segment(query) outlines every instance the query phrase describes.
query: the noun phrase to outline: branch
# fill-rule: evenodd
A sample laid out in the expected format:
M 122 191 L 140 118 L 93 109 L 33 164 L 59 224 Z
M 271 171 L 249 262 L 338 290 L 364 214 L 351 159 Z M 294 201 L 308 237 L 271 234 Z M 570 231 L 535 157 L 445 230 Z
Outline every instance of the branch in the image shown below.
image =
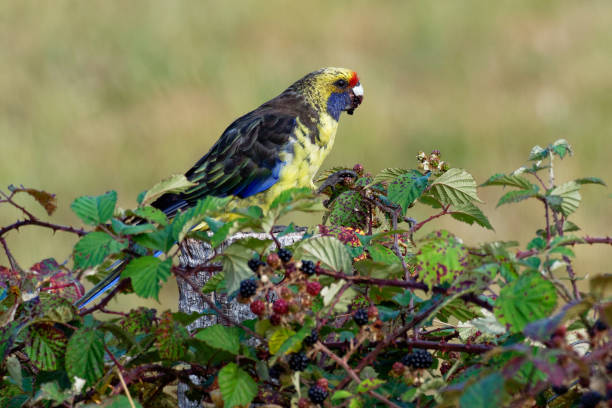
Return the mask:
M 608 236 L 604 237 L 596 237 L 584 236 L 586 237 L 579 238 L 561 243 L 560 245 L 565 246 L 574 246 L 578 244 L 591 244 L 589 245 L 598 244 L 603 244 L 612 245 L 612 237 Z M 515 255 L 517 259 L 524 259 L 537 254 L 541 251 L 534 249 L 530 250 L 524 251 L 518 251 Z
M 79 236 L 83 236 L 87 234 L 86 230 L 68 226 L 64 226 L 56 224 L 46 222 L 35 219 L 27 219 L 19 221 L 0 229 L 0 237 L 12 230 L 18 229 L 23 226 L 30 225 L 35 225 L 51 229 L 55 232 L 58 231 L 62 231 L 71 233 L 75 234 Z
M 451 343 L 426 340 L 412 340 L 400 339 L 393 344 L 396 345 L 401 345 L 408 348 L 412 348 L 432 350 L 439 350 L 449 352 L 463 352 L 475 354 L 481 354 L 489 351 L 494 348 L 494 346 L 485 344 L 473 344 Z M 348 344 L 345 342 L 326 342 L 325 345 L 330 348 L 345 348 Z M 378 344 L 376 343 L 371 343 L 371 345 Z
M 350 367 L 346 361 L 338 356 L 334 353 L 328 348 L 319 341 L 315 345 L 315 349 L 321 351 L 326 354 L 346 371 L 349 375 L 357 384 L 361 383 L 361 380 L 354 370 Z M 386 404 L 387 406 L 397 408 L 402 408 L 391 401 L 387 398 L 381 395 L 373 390 L 366 392 L 371 396 Z
M 431 216 L 417 224 L 411 229 L 411 232 L 415 232 L 422 228 L 425 224 L 435 219 L 440 217 L 452 213 L 448 211 L 451 205 L 447 205 L 443 207 L 444 208 L 440 212 Z
M 117 285 L 102 301 L 96 305 L 90 308 L 81 310 L 79 314 L 81 317 L 99 310 L 103 310 L 105 307 L 115 295 L 126 287 L 128 283 L 128 279 L 122 279 Z

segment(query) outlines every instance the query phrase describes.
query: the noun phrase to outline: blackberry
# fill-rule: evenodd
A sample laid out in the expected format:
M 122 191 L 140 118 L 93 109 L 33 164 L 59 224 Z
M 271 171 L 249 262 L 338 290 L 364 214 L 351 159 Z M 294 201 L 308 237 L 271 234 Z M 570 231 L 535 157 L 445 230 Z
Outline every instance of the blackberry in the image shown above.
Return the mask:
M 261 316 L 265 311 L 265 307 L 266 309 L 265 303 L 260 299 L 258 299 L 251 302 L 250 307 L 251 312 L 255 314 L 256 315 Z
M 551 387 L 553 392 L 558 395 L 562 395 L 568 392 L 568 387 L 564 385 L 556 386 L 552 385 L 554 386 Z
M 289 366 L 292 370 L 297 371 L 301 371 L 305 370 L 310 362 L 310 361 L 307 356 L 303 353 L 301 352 L 297 352 L 299 353 L 292 353 L 289 357 Z
M 241 297 L 247 299 L 254 295 L 256 293 L 257 285 L 256 281 L 253 279 L 246 279 L 240 282 L 240 288 L 239 292 Z
M 353 317 L 353 318 L 355 322 L 358 326 L 362 326 L 367 324 L 369 319 L 368 317 L 368 313 L 367 309 L 358 309 L 355 313 Z
M 583 394 L 580 399 L 580 407 L 585 408 L 595 408 L 599 402 L 603 400 L 604 399 L 603 395 L 595 391 L 590 391 Z
M 293 256 L 291 251 L 285 248 L 282 248 L 278 250 L 277 253 L 282 262 L 285 263 L 289 262 Z
M 428 368 L 432 366 L 433 362 L 433 358 L 431 354 L 425 350 L 418 349 L 406 355 L 402 359 L 402 363 L 407 366 L 417 369 Z
M 315 274 L 316 270 L 316 266 L 314 262 L 312 261 L 306 260 L 302 260 L 302 264 L 300 268 L 301 271 L 305 274 L 309 276 Z
M 277 379 L 279 378 L 281 374 L 283 374 L 285 370 L 281 365 L 277 364 L 274 364 L 269 370 L 269 377 L 272 378 Z
M 308 396 L 311 402 L 315 404 L 319 404 L 323 402 L 328 396 L 328 391 L 321 387 L 317 385 L 311 386 L 308 392 Z
M 281 315 L 286 314 L 289 310 L 289 305 L 286 300 L 282 299 L 277 299 L 273 304 L 272 308 L 273 308 L 274 313 Z
M 254 259 L 250 259 L 247 263 L 248 267 L 254 272 L 257 272 L 259 268 L 259 266 L 264 266 L 267 264 L 260 259 L 252 258 Z
M 318 333 L 316 329 L 311 330 L 311 334 L 303 339 L 303 345 L 309 347 L 313 346 L 317 341 L 318 339 Z
M 603 321 L 599 319 L 594 323 L 594 325 L 593 327 L 596 332 L 600 332 L 605 331 L 609 328 L 607 324 Z
M 321 285 L 318 281 L 312 281 L 307 283 L 306 287 L 306 291 L 312 296 L 317 296 L 321 290 L 322 286 Z
M 606 364 L 606 371 L 608 374 L 612 374 L 612 361 Z

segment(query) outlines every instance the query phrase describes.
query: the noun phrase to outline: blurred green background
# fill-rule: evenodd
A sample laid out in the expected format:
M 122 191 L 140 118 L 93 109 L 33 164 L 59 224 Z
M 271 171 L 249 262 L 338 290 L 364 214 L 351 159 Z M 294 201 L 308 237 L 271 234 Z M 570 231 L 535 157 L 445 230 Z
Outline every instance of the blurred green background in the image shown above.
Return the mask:
M 561 137 L 571 141 L 577 156 L 563 160 L 558 169 L 558 180 L 596 175 L 611 183 L 610 168 L 612 121 L 612 1 L 494 1 L 305 1 L 174 2 L 166 1 L 33 1 L 11 0 L 0 2 L 0 187 L 13 183 L 57 193 L 59 208 L 53 220 L 59 223 L 80 224 L 68 207 L 76 196 L 116 189 L 123 207 L 135 205 L 136 195 L 167 175 L 186 171 L 212 144 L 232 120 L 274 96 L 303 75 L 324 66 L 344 66 L 358 71 L 365 89 L 365 101 L 353 117 L 343 116 L 333 152 L 324 166 L 362 164 L 373 173 L 385 167 L 415 167 L 415 153 L 438 148 L 451 166 L 469 169 L 480 183 L 494 172 L 509 172 L 522 165 L 533 144 L 545 145 Z M 450 228 L 469 243 L 497 239 L 516 239 L 525 244 L 542 222 L 542 206 L 528 203 L 494 209 L 502 190 L 493 188 L 480 190 L 485 210 L 496 230 L 492 232 L 444 219 L 433 226 Z M 74 236 L 31 228 L 7 236 L 20 263 L 26 266 L 43 257 L 69 258 Z M 610 189 L 587 185 L 583 190 L 583 203 L 573 220 L 592 236 L 610 235 L 612 224 Z M 577 269 L 583 276 L 609 270 L 610 246 L 577 248 Z M 162 298 L 163 308 L 176 305 L 176 288 L 169 284 Z M 5 226 L 19 214 L 1 207 L 0 223 Z M 411 215 L 421 220 L 428 213 L 418 208 Z M 0 253 L 0 265 L 8 262 Z

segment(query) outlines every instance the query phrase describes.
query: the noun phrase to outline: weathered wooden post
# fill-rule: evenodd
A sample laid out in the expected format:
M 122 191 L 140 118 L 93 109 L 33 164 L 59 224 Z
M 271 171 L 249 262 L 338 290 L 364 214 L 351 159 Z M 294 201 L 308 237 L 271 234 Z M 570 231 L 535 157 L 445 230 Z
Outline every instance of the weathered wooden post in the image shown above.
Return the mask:
M 221 265 L 218 263 L 210 263 L 215 252 L 205 243 L 194 240 L 187 240 L 181 248 L 179 259 L 181 266 L 191 268 L 206 265 Z M 234 321 L 242 321 L 257 317 L 250 310 L 248 305 L 238 303 L 235 299 L 230 301 L 225 294 L 212 293 L 208 295 L 210 300 L 216 303 L 226 316 L 230 317 Z M 177 277 L 179 293 L 179 310 L 186 313 L 200 312 L 209 308 L 207 304 L 188 282 Z M 189 387 L 186 383 L 178 383 L 178 400 L 180 408 L 194 408 L 201 407 L 201 402 L 189 400 L 185 395 Z M 186 328 L 191 331 L 216 324 L 224 324 L 223 320 L 214 315 L 201 317 Z M 263 240 L 271 238 L 268 233 L 237 233 L 223 243 L 218 251 L 221 251 L 237 240 L 251 237 Z M 199 288 L 203 287 L 208 280 L 217 272 L 200 271 L 190 276 L 190 280 Z M 277 239 L 282 246 L 290 245 L 299 240 L 306 233 L 304 228 L 297 232 L 289 233 Z M 200 382 L 198 376 L 191 376 L 191 380 L 196 384 Z

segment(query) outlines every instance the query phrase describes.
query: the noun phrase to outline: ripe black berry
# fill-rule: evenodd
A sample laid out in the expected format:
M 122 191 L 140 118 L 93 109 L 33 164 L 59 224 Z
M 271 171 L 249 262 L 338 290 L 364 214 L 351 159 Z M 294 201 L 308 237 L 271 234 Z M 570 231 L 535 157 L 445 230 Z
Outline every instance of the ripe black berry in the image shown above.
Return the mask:
M 277 253 L 282 262 L 285 263 L 289 262 L 293 256 L 291 251 L 285 248 L 280 248 Z
M 257 272 L 259 267 L 259 266 L 263 266 L 267 264 L 266 263 L 259 259 L 252 258 L 254 259 L 250 259 L 247 263 L 248 267 L 254 272 Z
M 601 332 L 606 330 L 609 328 L 607 324 L 603 321 L 599 319 L 594 323 L 594 325 L 593 327 L 596 332 Z
M 311 386 L 308 392 L 308 396 L 311 402 L 318 404 L 322 403 L 327 397 L 328 395 L 328 391 L 321 387 L 317 385 Z
M 290 355 L 289 360 L 289 365 L 292 370 L 297 371 L 301 371 L 305 370 L 310 362 L 310 361 L 307 356 L 303 353 L 301 352 L 297 352 L 299 353 L 294 353 Z
M 318 339 L 318 332 L 314 328 L 311 332 L 311 334 L 303 339 L 303 345 L 309 347 L 313 346 L 317 341 Z
M 599 402 L 603 400 L 603 395 L 595 391 L 590 391 L 583 394 L 580 399 L 580 406 L 584 408 L 595 408 Z
M 552 388 L 553 392 L 558 395 L 562 395 L 568 392 L 568 387 L 564 385 L 558 386 L 554 386 L 553 384 Z
M 315 274 L 316 270 L 316 266 L 314 262 L 312 261 L 306 260 L 302 260 L 302 264 L 300 268 L 301 271 L 305 274 L 309 276 Z
M 269 370 L 269 374 L 270 378 L 273 378 L 278 379 L 283 372 L 284 374 L 285 369 L 280 365 L 278 364 L 274 364 Z
M 608 374 L 612 374 L 612 361 L 606 364 L 606 371 Z
M 256 293 L 257 285 L 256 281 L 253 279 L 246 279 L 240 282 L 240 288 L 239 292 L 241 297 L 246 299 L 252 296 Z
M 358 309 L 355 313 L 353 317 L 353 318 L 355 322 L 358 326 L 362 326 L 367 324 L 369 319 L 368 317 L 368 313 L 367 309 Z
M 427 368 L 431 367 L 433 363 L 433 358 L 431 354 L 425 350 L 418 349 L 406 355 L 402 359 L 402 363 L 405 365 L 416 369 Z

